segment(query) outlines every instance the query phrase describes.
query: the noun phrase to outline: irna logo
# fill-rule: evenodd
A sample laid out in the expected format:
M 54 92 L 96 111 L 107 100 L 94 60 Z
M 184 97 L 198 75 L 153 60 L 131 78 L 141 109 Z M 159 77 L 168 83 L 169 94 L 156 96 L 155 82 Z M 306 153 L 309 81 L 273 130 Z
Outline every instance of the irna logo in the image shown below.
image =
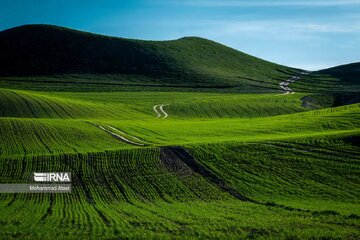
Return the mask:
M 40 173 L 34 172 L 34 181 L 39 182 L 71 182 L 71 173 L 67 172 L 54 172 Z

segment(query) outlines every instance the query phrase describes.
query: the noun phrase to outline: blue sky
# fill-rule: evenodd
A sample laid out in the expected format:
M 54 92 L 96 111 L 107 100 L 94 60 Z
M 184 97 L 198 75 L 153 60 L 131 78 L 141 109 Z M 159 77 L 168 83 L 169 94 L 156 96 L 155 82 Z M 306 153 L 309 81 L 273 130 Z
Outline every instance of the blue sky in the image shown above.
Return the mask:
M 54 24 L 97 33 L 123 37 L 156 40 L 176 39 L 185 36 L 199 36 L 211 39 L 255 56 L 282 64 L 309 70 L 314 70 L 352 62 L 360 62 L 360 0 L 228 0 L 135 0 L 131 1 L 113 0 L 55 0 L 0 0 L 0 30 L 24 24 L 39 23 Z

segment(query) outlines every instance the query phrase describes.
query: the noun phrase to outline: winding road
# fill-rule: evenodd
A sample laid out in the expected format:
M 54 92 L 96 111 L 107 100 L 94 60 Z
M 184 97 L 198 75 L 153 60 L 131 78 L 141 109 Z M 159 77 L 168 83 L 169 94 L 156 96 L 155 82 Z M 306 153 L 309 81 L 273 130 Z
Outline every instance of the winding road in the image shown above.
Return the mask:
M 296 93 L 289 87 L 290 83 L 292 83 L 301 78 L 298 76 L 292 76 L 291 78 L 279 83 L 281 89 L 282 89 L 286 92 L 282 94 L 284 95 L 291 94 L 292 94 Z
M 296 92 L 292 90 L 289 86 L 292 82 L 293 83 L 301 78 L 300 76 L 292 76 L 292 77 L 284 81 L 279 83 L 280 88 L 286 92 L 281 95 L 293 94 Z M 302 72 L 299 74 L 303 75 L 307 75 L 310 73 L 308 72 Z
M 168 116 L 168 115 L 164 110 L 163 108 L 165 108 L 163 107 L 169 105 L 167 104 L 157 104 L 159 105 L 155 105 L 154 104 L 153 109 L 156 113 L 157 114 L 157 118 L 167 118 Z

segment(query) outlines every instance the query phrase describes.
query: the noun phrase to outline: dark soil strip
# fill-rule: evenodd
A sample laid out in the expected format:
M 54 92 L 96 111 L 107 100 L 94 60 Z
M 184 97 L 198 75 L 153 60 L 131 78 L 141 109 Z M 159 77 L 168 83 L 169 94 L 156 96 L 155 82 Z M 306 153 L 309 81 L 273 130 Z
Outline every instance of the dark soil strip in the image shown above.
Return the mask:
M 23 156 L 22 163 L 21 175 L 24 179 L 25 175 L 26 169 L 27 164 L 25 156 L 24 158 Z M 11 196 L 13 196 L 11 200 L 8 202 L 6 206 L 8 207 L 12 205 L 16 200 L 18 195 L 19 194 L 15 193 Z
M 110 222 L 104 214 L 95 206 L 93 206 L 95 210 L 98 214 L 102 220 L 105 224 L 105 225 L 110 226 L 111 226 L 111 223 Z
M 321 211 L 315 211 L 293 207 L 288 206 L 272 202 L 260 202 L 251 199 L 245 196 L 238 192 L 213 173 L 213 172 L 200 164 L 194 158 L 185 148 L 176 146 L 171 146 L 167 147 L 160 147 L 160 157 L 163 164 L 170 170 L 174 171 L 179 170 L 179 161 L 183 162 L 195 172 L 201 175 L 209 181 L 216 185 L 223 190 L 227 192 L 234 197 L 240 200 L 255 203 L 264 206 L 268 208 L 274 208 L 281 209 L 293 212 L 299 212 L 303 213 L 310 214 L 315 217 L 317 216 L 330 215 L 337 215 L 341 216 L 346 219 L 353 218 L 360 219 L 360 216 L 353 214 L 346 216 L 342 215 L 337 212 L 329 210 Z
M 11 201 L 8 202 L 6 206 L 9 207 L 10 206 L 16 201 L 17 197 L 17 193 L 14 193 L 13 198 L 12 197 Z
M 252 200 L 238 192 L 230 186 L 208 169 L 196 161 L 190 153 L 189 154 L 185 148 L 176 146 L 169 147 L 160 147 L 160 157 L 162 161 L 168 163 L 173 162 L 177 162 L 175 161 L 180 160 L 188 166 L 195 172 L 201 175 L 209 181 L 216 185 L 224 191 L 228 192 L 229 194 L 238 199 L 244 201 L 253 202 L 257 201 Z
M 161 162 L 168 170 L 176 173 L 180 178 L 184 178 L 192 176 L 195 172 L 186 164 L 185 164 L 183 160 L 178 157 L 174 151 L 170 151 L 165 149 L 166 148 L 161 148 L 160 156 L 161 160 Z
M 46 213 L 41 217 L 41 221 L 45 221 L 47 217 L 48 217 L 52 214 L 53 210 L 54 202 L 54 196 L 53 192 L 50 196 L 50 206 L 48 208 Z
M 94 204 L 95 202 L 90 191 L 85 184 L 83 179 L 82 172 L 80 169 L 77 173 L 75 180 L 80 186 L 80 187 L 84 192 L 86 199 L 89 204 Z

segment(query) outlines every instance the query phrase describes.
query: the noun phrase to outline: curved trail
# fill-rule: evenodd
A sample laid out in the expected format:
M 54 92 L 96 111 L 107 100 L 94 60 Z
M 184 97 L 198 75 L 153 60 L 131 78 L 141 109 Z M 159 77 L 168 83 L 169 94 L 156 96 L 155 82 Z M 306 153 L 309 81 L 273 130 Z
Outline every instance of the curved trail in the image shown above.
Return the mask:
M 293 83 L 301 78 L 300 76 L 292 76 L 292 77 L 284 81 L 279 83 L 280 88 L 286 92 L 281 95 L 293 94 L 296 92 L 292 90 L 289 86 L 292 82 Z M 308 72 L 300 72 L 301 75 L 307 75 L 310 73 Z
M 289 87 L 290 83 L 292 83 L 301 78 L 298 76 L 293 76 L 289 79 L 284 81 L 285 82 L 280 82 L 280 88 L 284 90 L 286 92 L 284 93 L 283 94 L 283 95 L 292 94 L 296 93 Z
M 155 105 L 154 104 L 153 109 L 156 113 L 157 114 L 157 118 L 158 118 L 162 117 L 163 118 L 167 118 L 168 116 L 168 115 L 164 110 L 163 108 L 165 108 L 163 107 L 169 105 L 167 104 L 157 104 L 159 105 Z M 163 117 L 162 116 L 163 114 Z
M 132 136 L 120 130 L 113 127 L 109 125 L 107 125 L 107 127 L 122 134 L 125 134 L 130 136 L 128 137 L 131 137 L 133 139 L 137 140 L 137 141 L 145 144 L 149 144 L 149 142 L 147 142 L 138 138 L 134 136 Z
M 126 143 L 137 146 L 146 146 L 145 142 L 135 137 L 130 136 L 132 137 L 130 138 L 136 139 L 141 142 L 143 142 L 144 143 L 140 143 L 132 141 L 129 139 L 123 136 L 111 131 L 100 125 L 93 123 L 89 123 L 95 126 L 108 133 L 117 139 Z M 113 127 L 109 126 L 107 126 L 113 130 L 117 131 L 121 133 L 125 133 Z
M 154 104 L 153 109 L 156 113 L 158 118 L 161 117 L 160 111 L 159 113 L 157 109 L 157 107 L 160 105 L 155 105 Z

